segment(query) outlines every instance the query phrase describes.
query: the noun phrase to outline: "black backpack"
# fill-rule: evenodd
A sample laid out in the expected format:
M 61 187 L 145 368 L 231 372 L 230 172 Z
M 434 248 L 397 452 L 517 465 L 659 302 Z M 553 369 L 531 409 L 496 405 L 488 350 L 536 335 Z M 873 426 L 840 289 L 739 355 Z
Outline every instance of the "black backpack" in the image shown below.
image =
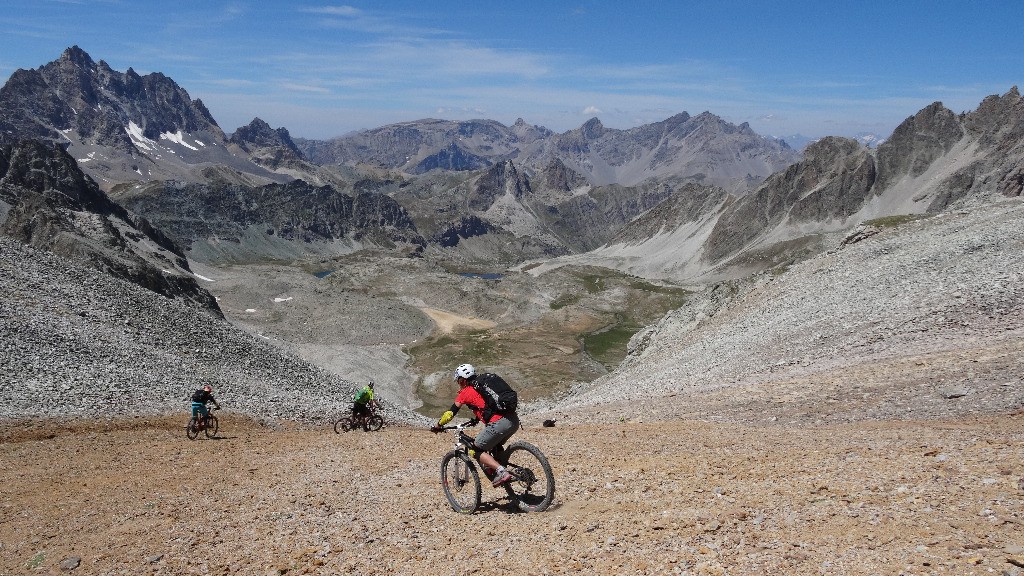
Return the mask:
M 485 414 L 485 420 L 489 419 L 492 414 L 508 415 L 516 412 L 518 401 L 517 392 L 513 389 L 499 376 L 489 373 L 485 373 L 477 376 L 474 382 L 474 387 L 484 399 L 486 405 Z

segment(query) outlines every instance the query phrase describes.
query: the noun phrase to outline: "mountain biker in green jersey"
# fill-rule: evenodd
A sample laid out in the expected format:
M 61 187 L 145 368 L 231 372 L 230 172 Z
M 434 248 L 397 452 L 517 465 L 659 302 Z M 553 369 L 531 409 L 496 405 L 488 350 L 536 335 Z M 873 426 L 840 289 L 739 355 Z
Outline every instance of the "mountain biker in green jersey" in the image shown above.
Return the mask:
M 443 426 L 452 420 L 462 406 L 468 406 L 473 412 L 476 419 L 485 423 L 485 428 L 474 438 L 475 454 L 484 469 L 485 474 L 492 479 L 492 486 L 498 487 L 509 481 L 512 477 L 505 469 L 488 451 L 508 441 L 521 425 L 516 414 L 486 414 L 490 418 L 484 421 L 485 416 L 486 402 L 482 396 L 472 384 L 477 377 L 475 369 L 471 364 L 461 364 L 455 371 L 454 379 L 461 388 L 453 404 L 441 417 L 437 423 L 431 430 L 436 433 L 441 431 Z
M 355 394 L 352 409 L 352 417 L 362 422 L 371 414 L 371 407 L 376 405 L 374 398 L 374 381 L 368 381 L 370 382 Z

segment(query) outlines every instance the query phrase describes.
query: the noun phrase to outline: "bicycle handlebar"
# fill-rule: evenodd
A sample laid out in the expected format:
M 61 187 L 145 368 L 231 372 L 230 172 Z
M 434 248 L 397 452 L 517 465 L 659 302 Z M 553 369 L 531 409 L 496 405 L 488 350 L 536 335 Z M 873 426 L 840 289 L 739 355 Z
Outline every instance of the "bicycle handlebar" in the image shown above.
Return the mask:
M 457 425 L 447 425 L 439 427 L 440 431 L 458 430 L 462 430 L 466 428 L 472 427 L 479 423 L 479 420 L 473 419 Z

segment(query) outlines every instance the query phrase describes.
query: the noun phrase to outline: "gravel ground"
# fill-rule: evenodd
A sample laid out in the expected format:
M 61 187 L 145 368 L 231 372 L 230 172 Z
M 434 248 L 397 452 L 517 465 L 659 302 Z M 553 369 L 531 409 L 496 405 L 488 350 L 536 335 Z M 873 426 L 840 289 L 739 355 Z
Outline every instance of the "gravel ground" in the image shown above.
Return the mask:
M 464 574 L 510 572 L 525 574 L 688 574 L 699 575 L 826 574 L 1020 574 L 1024 559 L 1024 488 L 1020 478 L 1024 444 L 1024 416 L 1018 414 L 945 421 L 866 422 L 808 427 L 750 426 L 689 421 L 543 427 L 529 417 L 518 436 L 542 447 L 552 461 L 557 480 L 555 505 L 544 513 L 526 514 L 511 511 L 495 489 L 485 488 L 483 510 L 466 517 L 448 508 L 438 481 L 439 462 L 451 439 L 416 428 L 390 426 L 379 432 L 337 435 L 328 430 L 272 430 L 225 415 L 219 439 L 188 442 L 177 419 L 137 418 L 77 429 L 37 427 L 0 446 L 0 573 L 62 573 L 61 565 L 85 574 Z

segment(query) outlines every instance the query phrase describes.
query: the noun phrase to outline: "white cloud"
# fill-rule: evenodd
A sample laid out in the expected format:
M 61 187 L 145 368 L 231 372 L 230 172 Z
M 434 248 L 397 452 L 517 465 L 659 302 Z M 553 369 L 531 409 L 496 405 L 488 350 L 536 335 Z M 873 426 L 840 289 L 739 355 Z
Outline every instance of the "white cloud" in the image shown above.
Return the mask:
M 327 94 L 331 92 L 328 89 L 321 86 L 306 85 L 291 83 L 285 83 L 281 85 L 284 89 L 292 91 L 318 93 Z
M 598 108 L 594 106 L 587 106 L 582 112 L 582 114 L 587 115 L 600 114 L 601 112 L 602 111 Z
M 303 12 L 326 14 L 337 16 L 356 16 L 362 13 L 360 10 L 351 6 L 346 5 L 342 6 L 327 6 L 315 8 L 310 8 L 302 10 Z

